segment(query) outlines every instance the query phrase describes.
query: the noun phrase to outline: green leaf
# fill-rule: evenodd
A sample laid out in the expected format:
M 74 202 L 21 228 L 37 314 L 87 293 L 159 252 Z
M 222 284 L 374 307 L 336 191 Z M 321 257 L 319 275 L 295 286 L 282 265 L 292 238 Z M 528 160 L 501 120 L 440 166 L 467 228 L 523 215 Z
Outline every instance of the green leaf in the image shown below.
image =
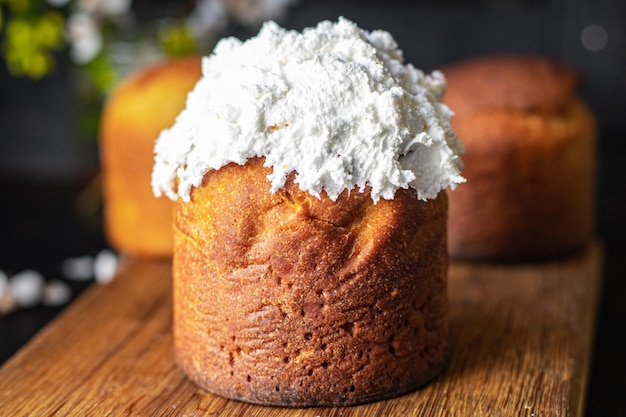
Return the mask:
M 63 29 L 64 21 L 62 15 L 59 13 L 54 11 L 50 11 L 37 20 L 34 26 L 34 35 L 38 45 L 51 49 L 55 49 L 61 47 L 63 43 Z
M 197 45 L 189 27 L 183 24 L 179 24 L 159 30 L 158 37 L 161 47 L 166 54 L 173 57 L 179 57 L 194 54 L 197 49 Z

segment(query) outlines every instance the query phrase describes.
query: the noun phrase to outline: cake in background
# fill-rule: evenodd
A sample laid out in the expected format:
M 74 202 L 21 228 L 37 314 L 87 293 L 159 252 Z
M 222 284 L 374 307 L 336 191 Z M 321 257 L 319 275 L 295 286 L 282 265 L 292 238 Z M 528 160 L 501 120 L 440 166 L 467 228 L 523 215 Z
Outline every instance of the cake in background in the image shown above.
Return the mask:
M 453 127 L 465 145 L 464 172 L 467 182 L 449 193 L 449 210 L 448 237 L 450 257 L 454 259 L 516 261 L 553 257 L 581 247 L 591 240 L 594 230 L 594 192 L 596 149 L 596 123 L 592 113 L 577 95 L 578 75 L 570 68 L 539 56 L 517 55 L 494 55 L 474 58 L 453 64 L 442 69 L 449 85 L 443 100 L 455 114 L 452 120 Z
M 126 78 L 113 90 L 105 104 L 101 124 L 100 146 L 103 181 L 105 235 L 111 247 L 123 254 L 139 257 L 170 257 L 172 253 L 172 203 L 164 199 L 155 199 L 150 186 L 150 179 L 154 158 L 154 143 L 162 130 L 172 125 L 176 117 L 184 107 L 187 95 L 201 76 L 200 57 L 193 57 L 168 60 L 140 68 Z

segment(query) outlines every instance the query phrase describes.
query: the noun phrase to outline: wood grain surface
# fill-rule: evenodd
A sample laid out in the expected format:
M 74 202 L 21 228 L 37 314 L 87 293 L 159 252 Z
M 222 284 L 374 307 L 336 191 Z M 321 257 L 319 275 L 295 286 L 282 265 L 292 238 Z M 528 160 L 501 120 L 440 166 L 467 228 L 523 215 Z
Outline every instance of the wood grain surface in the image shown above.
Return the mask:
M 530 264 L 501 265 L 452 263 L 449 275 L 450 323 L 453 340 L 449 366 L 437 379 L 418 391 L 395 399 L 355 407 L 294 409 L 256 406 L 224 399 L 203 391 L 187 380 L 173 362 L 171 322 L 171 266 L 169 262 L 127 261 L 114 281 L 107 286 L 92 286 L 0 369 L 0 416 L 299 416 L 306 417 L 324 416 L 522 416 L 537 417 L 582 415 L 592 347 L 597 303 L 602 271 L 602 251 L 600 245 L 592 244 L 582 252 L 554 261 Z

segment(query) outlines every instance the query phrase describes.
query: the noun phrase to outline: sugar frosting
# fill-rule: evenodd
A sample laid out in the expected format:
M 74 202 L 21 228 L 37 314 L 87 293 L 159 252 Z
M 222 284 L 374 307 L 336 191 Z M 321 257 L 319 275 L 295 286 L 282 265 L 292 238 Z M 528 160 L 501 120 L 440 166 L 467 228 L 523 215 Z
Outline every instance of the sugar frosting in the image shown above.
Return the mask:
M 372 200 L 392 199 L 397 189 L 413 187 L 421 200 L 433 198 L 442 190 L 465 181 L 461 175 L 463 146 L 451 127 L 452 111 L 441 102 L 446 86 L 444 75 L 437 71 L 427 75 L 410 64 L 406 64 L 396 42 L 388 32 L 379 30 L 369 32 L 342 17 L 336 22 L 324 21 L 299 33 L 282 28 L 273 22 L 265 22 L 258 35 L 244 42 L 234 38 L 220 40 L 212 54 L 202 60 L 202 77 L 188 96 L 186 106 L 172 127 L 163 131 L 156 141 L 152 184 L 154 195 L 189 201 L 191 188 L 200 185 L 205 174 L 231 163 L 244 164 L 251 157 L 265 157 L 265 165 L 273 169 L 269 177 L 272 193 L 283 187 L 288 174 L 295 171 L 295 181 L 301 189 L 319 197 L 323 190 L 334 201 L 343 190 L 364 189 L 369 186 Z

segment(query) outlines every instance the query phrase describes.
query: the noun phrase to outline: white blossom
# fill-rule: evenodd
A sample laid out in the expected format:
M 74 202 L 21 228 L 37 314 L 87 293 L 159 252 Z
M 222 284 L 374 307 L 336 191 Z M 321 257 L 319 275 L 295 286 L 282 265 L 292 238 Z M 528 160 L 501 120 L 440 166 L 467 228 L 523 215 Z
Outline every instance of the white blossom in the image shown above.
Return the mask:
M 94 274 L 96 282 L 100 284 L 104 284 L 108 283 L 113 280 L 117 271 L 118 259 L 115 253 L 106 249 L 99 252 L 96 256 L 94 262 Z
M 195 7 L 191 13 L 187 18 L 187 23 L 195 37 L 200 38 L 216 33 L 220 32 L 226 29 L 227 21 L 227 10 L 222 0 L 198 0 Z
M 132 1 L 130 0 L 78 0 L 78 8 L 89 14 L 95 15 L 118 16 L 127 13 L 130 9 Z
M 61 7 L 65 6 L 70 3 L 70 0 L 46 0 L 48 4 L 54 7 Z
M 94 259 L 90 256 L 83 256 L 79 257 L 69 258 L 64 260 L 61 265 L 62 274 L 68 279 L 76 281 L 83 281 L 92 279 L 94 275 Z
M 283 18 L 288 7 L 296 3 L 296 0 L 224 0 L 226 7 L 231 15 L 242 24 L 250 26 L 257 26 L 267 20 L 279 20 Z
M 24 270 L 11 277 L 10 282 L 10 286 L 12 295 L 17 304 L 22 307 L 32 307 L 38 304 L 40 301 L 45 281 L 41 273 L 34 270 Z
M 0 300 L 9 290 L 9 283 L 8 278 L 6 274 L 3 270 L 0 270 Z
M 43 290 L 42 299 L 42 304 L 46 306 L 60 306 L 65 304 L 71 300 L 72 294 L 71 288 L 67 284 L 63 282 L 58 280 L 54 280 L 46 284 Z
M 89 62 L 95 58 L 101 50 L 103 46 L 103 38 L 96 21 L 93 17 L 88 14 L 79 12 L 70 16 L 67 22 L 67 28 L 66 35 L 71 44 L 70 55 L 73 61 L 79 64 L 84 64 Z

